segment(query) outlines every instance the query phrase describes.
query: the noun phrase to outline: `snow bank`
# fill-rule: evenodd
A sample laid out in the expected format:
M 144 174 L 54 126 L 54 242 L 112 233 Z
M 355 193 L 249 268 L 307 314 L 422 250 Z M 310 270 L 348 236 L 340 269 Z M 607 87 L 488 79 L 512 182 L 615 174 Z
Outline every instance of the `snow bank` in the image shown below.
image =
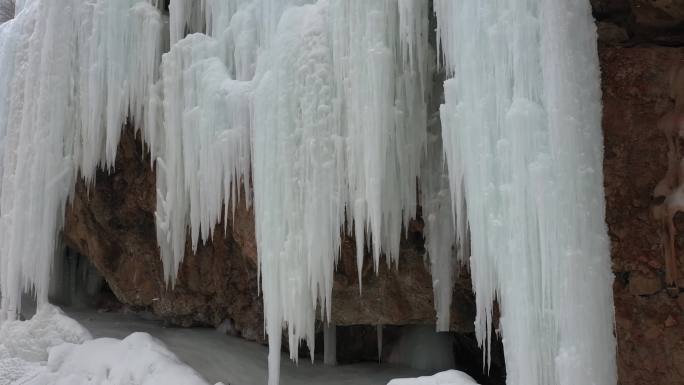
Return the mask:
M 395 379 L 389 382 L 388 385 L 477 385 L 477 383 L 468 375 L 462 372 L 454 370 L 450 370 L 444 372 L 438 373 L 433 376 L 401 379 Z
M 51 349 L 45 370 L 22 384 L 26 385 L 93 385 L 98 384 L 163 385 L 209 385 L 194 370 L 184 364 L 159 341 L 145 333 L 134 333 L 122 340 L 107 338 L 91 340 L 79 345 L 73 344 L 62 344 Z
M 41 305 L 34 317 L 27 321 L 9 321 L 4 323 L 0 329 L 0 385 L 20 384 L 25 385 L 107 385 L 112 384 L 143 385 L 209 385 L 206 381 L 192 369 L 184 364 L 159 341 L 145 333 L 135 333 L 121 340 L 108 338 L 92 339 L 90 333 L 77 322 L 67 316 L 58 308 L 51 305 Z
M 0 351 L 4 351 L 7 356 L 31 362 L 39 362 L 48 360 L 48 349 L 65 343 L 78 344 L 91 339 L 90 333 L 77 322 L 67 316 L 57 307 L 50 305 L 43 305 L 38 310 L 35 316 L 27 321 L 13 321 L 3 323 L 0 329 Z

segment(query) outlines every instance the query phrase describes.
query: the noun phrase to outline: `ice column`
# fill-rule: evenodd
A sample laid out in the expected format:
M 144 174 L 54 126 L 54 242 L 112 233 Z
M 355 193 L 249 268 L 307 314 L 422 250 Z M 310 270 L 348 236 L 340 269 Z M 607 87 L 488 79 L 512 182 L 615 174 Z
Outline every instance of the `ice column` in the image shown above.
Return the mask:
M 504 343 L 508 385 L 594 384 L 609 385 L 616 384 L 615 341 L 613 330 L 612 276 L 604 211 L 600 82 L 595 30 L 589 1 L 524 1 L 435 0 L 439 38 L 447 71 L 454 77 L 445 83 L 445 103 L 442 107 L 443 137 L 451 184 L 452 204 L 459 209 L 465 197 L 472 250 L 470 264 L 477 305 L 476 334 L 481 344 L 488 346 L 492 333 L 492 306 L 497 299 L 501 316 L 499 322 Z

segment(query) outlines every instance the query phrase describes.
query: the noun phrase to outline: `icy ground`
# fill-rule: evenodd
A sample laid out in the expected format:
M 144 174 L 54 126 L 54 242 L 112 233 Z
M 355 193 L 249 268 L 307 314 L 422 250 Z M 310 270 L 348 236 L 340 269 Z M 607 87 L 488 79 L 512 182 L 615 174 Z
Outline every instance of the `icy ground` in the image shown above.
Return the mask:
M 225 336 L 212 329 L 192 328 L 163 328 L 158 322 L 144 320 L 133 314 L 99 313 L 89 310 L 67 310 L 68 314 L 89 330 L 95 338 L 104 337 L 122 338 L 135 331 L 148 333 L 161 341 L 183 361 L 203 375 L 211 384 L 221 381 L 227 385 L 266 385 L 268 370 L 267 363 L 268 347 L 237 338 Z M 307 360 L 300 360 L 298 365 L 284 357 L 281 361 L 281 385 L 319 384 L 334 385 L 384 385 L 394 378 L 425 376 L 425 372 L 398 366 L 371 364 L 342 365 L 333 367 L 325 366 L 318 362 L 313 365 Z
M 165 328 L 159 322 L 144 319 L 144 314 L 99 313 L 93 310 L 67 309 L 68 315 L 53 305 L 44 305 L 36 316 L 35 303 L 26 296 L 26 306 L 21 314 L 30 321 L 13 321 L 4 323 L 0 328 L 0 385 L 211 385 L 238 385 L 261 384 L 267 380 L 267 348 L 238 338 L 225 336 L 211 329 L 197 329 Z M 470 377 L 460 372 L 451 370 L 428 377 L 410 378 L 427 372 L 395 365 L 359 364 L 333 367 L 301 362 L 299 367 L 284 358 L 283 384 L 301 385 L 305 384 L 348 385 L 380 384 L 397 385 L 476 385 Z
M 93 310 L 67 309 L 68 317 L 56 307 L 48 305 L 29 321 L 6 322 L 0 329 L 0 385 L 79 385 L 84 384 L 185 385 L 206 385 L 216 383 L 230 385 L 261 385 L 267 382 L 267 347 L 237 338 L 225 336 L 212 329 L 198 329 L 164 328 L 159 322 L 146 320 L 135 314 L 99 313 Z M 301 360 L 298 366 L 284 358 L 281 379 L 283 385 L 315 384 L 338 385 L 384 385 L 394 378 L 406 378 L 424 376 L 425 372 L 394 365 L 361 364 L 330 367 Z M 393 380 L 392 385 L 469 385 L 475 382 L 462 382 L 463 375 L 453 371 L 413 380 Z

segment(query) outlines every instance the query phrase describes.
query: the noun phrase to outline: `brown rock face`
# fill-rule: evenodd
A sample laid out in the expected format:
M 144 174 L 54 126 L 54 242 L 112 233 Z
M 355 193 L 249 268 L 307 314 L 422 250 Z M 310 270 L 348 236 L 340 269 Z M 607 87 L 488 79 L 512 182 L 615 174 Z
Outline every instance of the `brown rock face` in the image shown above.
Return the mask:
M 668 167 L 666 134 L 657 129 L 658 120 L 673 107 L 669 96 L 670 68 L 684 64 L 684 49 L 651 47 L 647 48 L 606 48 L 601 53 L 603 80 L 605 155 L 604 168 L 607 205 L 607 220 L 612 241 L 613 265 L 617 278 L 614 288 L 618 345 L 618 361 L 620 384 L 625 385 L 648 385 L 653 384 L 672 385 L 684 383 L 684 329 L 678 326 L 683 313 L 677 299 L 671 297 L 664 287 L 665 270 L 662 245 L 659 233 L 659 222 L 652 217 L 653 190 L 665 173 Z M 680 261 L 684 243 L 681 234 L 676 241 Z M 679 216 L 674 220 L 680 235 L 684 229 L 684 223 Z

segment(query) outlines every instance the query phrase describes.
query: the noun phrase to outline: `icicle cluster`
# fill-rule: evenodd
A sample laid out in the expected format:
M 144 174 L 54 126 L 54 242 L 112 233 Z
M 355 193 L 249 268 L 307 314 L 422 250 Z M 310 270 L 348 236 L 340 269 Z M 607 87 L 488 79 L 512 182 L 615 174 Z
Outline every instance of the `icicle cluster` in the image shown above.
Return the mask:
M 454 77 L 445 84 L 445 103 L 442 108 L 443 136 L 449 169 L 453 204 L 458 208 L 465 198 L 472 251 L 470 261 L 473 285 L 477 299 L 476 333 L 481 344 L 488 345 L 491 337 L 493 300 L 497 299 L 500 311 L 500 329 L 504 343 L 508 385 L 591 384 L 616 384 L 615 341 L 613 330 L 612 277 L 606 228 L 602 171 L 601 100 L 595 30 L 589 1 L 523 1 L 436 0 L 435 5 L 446 68 Z
M 150 101 L 148 124 L 149 129 L 162 131 L 147 137 L 157 161 L 157 205 L 156 218 L 158 237 L 166 278 L 173 283 L 185 250 L 187 225 L 190 224 L 192 245 L 195 251 L 200 237 L 205 240 L 210 239 L 215 224 L 228 214 L 229 202 L 235 203 L 243 191 L 249 191 L 250 155 L 250 110 L 247 93 L 251 87 L 250 83 L 232 80 L 224 63 L 215 56 L 220 42 L 205 35 L 195 34 L 180 41 L 163 57 L 161 69 L 162 77 L 155 90 L 157 94 Z M 250 195 L 245 193 L 248 203 Z
M 17 3 L 16 17 L 0 26 L 0 192 L 0 291 L 2 295 L 0 319 L 13 319 L 19 310 L 22 291 L 34 289 L 40 301 L 46 301 L 51 263 L 64 216 L 64 208 L 79 173 L 88 181 L 93 181 L 97 165 L 113 167 L 120 131 L 127 118 L 139 123 L 148 90 L 156 75 L 160 56 L 161 22 L 160 13 L 147 2 L 138 0 L 112 1 L 68 0 L 62 1 L 30 0 Z
M 193 1 L 173 0 L 170 5 L 171 42 L 177 42 L 163 60 L 161 85 L 157 87 L 156 114 L 147 125 L 164 127 L 160 142 L 151 146 L 158 151 L 158 235 L 167 276 L 172 279 L 183 257 L 186 226 L 191 225 L 193 246 L 209 237 L 213 226 L 221 219 L 221 204 L 235 204 L 235 184 L 247 190 L 250 163 L 245 144 L 251 143 L 256 229 L 267 327 L 271 348 L 271 383 L 278 383 L 281 328 L 287 326 L 290 346 L 297 346 L 302 338 L 313 348 L 315 312 L 319 307 L 324 319 L 329 319 L 334 267 L 340 251 L 341 234 L 346 228 L 356 236 L 359 272 L 367 243 L 371 249 L 376 270 L 383 252 L 391 262 L 398 258 L 402 225 L 416 215 L 418 178 L 426 142 L 427 100 L 430 71 L 428 55 L 428 3 L 422 0 L 320 1 L 310 5 L 307 1 Z M 235 139 L 228 143 L 217 141 L 219 134 Z M 245 119 L 251 108 L 250 131 Z M 297 349 L 291 349 L 292 358 L 297 359 Z M 206 32 L 200 35 L 185 32 Z

